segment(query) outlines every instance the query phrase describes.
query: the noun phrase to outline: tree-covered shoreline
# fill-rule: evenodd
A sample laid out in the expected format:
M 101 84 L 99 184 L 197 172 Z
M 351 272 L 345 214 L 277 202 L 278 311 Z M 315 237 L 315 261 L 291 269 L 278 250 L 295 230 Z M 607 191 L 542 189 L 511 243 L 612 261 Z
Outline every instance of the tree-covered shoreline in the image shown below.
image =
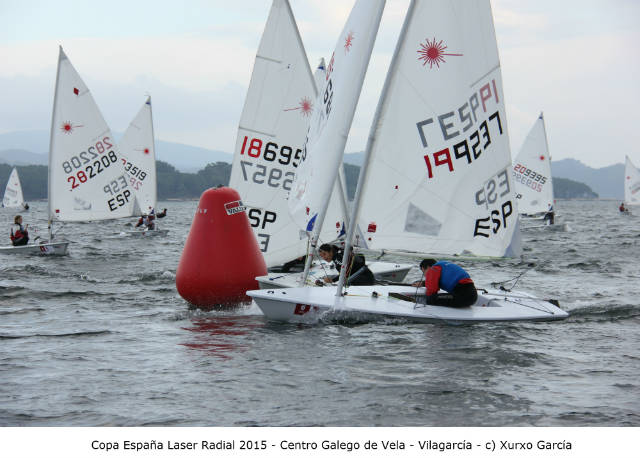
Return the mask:
M 162 200 L 173 199 L 198 199 L 206 189 L 222 185 L 228 186 L 231 172 L 231 164 L 224 162 L 210 163 L 203 169 L 195 173 L 187 173 L 178 171 L 174 166 L 162 161 L 156 161 L 158 199 Z M 25 200 L 29 201 L 47 199 L 47 193 L 48 167 L 41 165 L 29 165 L 27 166 L 16 166 L 19 174 Z M 579 182 L 554 177 L 554 189 L 556 198 L 565 199 L 586 199 L 599 197 L 586 185 Z M 349 198 L 353 200 L 360 168 L 355 165 L 345 163 L 345 174 Z M 0 164 L 0 186 L 3 191 L 13 166 L 5 164 Z

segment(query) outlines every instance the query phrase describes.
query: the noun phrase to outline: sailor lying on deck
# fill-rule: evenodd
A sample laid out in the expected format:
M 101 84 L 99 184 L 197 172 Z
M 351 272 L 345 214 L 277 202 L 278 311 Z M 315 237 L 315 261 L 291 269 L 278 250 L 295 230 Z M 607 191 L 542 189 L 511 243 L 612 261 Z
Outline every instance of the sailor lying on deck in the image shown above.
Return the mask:
M 350 285 L 374 285 L 375 279 L 373 274 L 366 265 L 364 256 L 360 254 L 355 254 L 352 252 L 350 258 L 349 266 L 347 266 L 347 283 Z M 334 245 L 328 244 L 322 244 L 318 251 L 321 258 L 328 262 L 333 262 L 339 273 L 342 266 L 343 251 Z M 339 275 L 327 276 L 322 280 L 315 281 L 319 285 L 325 283 L 329 283 L 338 281 Z
M 467 272 L 459 266 L 453 263 L 445 261 L 436 262 L 434 259 L 424 259 L 420 264 L 420 268 L 425 277 L 425 284 L 427 300 L 427 304 L 454 307 L 465 307 L 474 304 L 477 300 L 477 291 L 473 282 Z M 417 287 L 421 286 L 423 281 L 418 281 L 411 285 Z M 449 293 L 437 293 L 441 288 Z

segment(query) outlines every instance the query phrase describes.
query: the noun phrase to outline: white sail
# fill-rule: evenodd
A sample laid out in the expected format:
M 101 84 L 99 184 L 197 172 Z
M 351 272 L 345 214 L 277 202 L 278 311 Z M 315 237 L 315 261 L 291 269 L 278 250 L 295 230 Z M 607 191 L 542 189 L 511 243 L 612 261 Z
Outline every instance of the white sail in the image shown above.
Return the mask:
M 627 155 L 625 158 L 625 165 L 624 198 L 626 205 L 640 205 L 640 172 L 633 164 Z
M 529 133 L 513 165 L 513 176 L 519 212 L 523 214 L 534 214 L 546 212 L 553 203 L 553 189 L 551 173 L 551 161 L 547 141 L 543 115 L 541 113 Z
M 397 48 L 394 67 L 390 68 L 379 119 L 370 136 L 374 140 L 367 175 L 364 180 L 363 199 L 359 221 L 370 248 L 408 250 L 438 254 L 459 254 L 465 252 L 485 256 L 517 255 L 520 251 L 517 211 L 511 174 L 511 161 L 499 59 L 489 0 L 439 0 L 412 4 L 404 37 Z
M 51 130 L 49 160 L 49 212 L 51 220 L 70 221 L 84 221 L 120 218 L 131 215 L 134 194 L 125 174 L 119 150 L 108 127 L 88 89 L 60 47 Z
M 322 57 L 313 75 L 316 89 L 323 88 L 326 75 L 326 61 Z M 316 95 L 317 97 L 317 90 Z
M 316 100 L 302 156 L 289 198 L 289 210 L 297 224 L 306 231 L 314 229 L 315 221 L 322 222 L 325 206 L 328 200 L 343 157 L 345 143 L 348 135 L 384 7 L 385 2 L 381 0 L 358 0 L 352 10 L 327 67 L 324 85 Z
M 22 207 L 24 202 L 23 194 L 18 173 L 16 168 L 14 167 L 10 175 L 6 186 L 4 195 L 2 203 L 3 207 L 12 208 Z
M 248 209 L 248 216 L 268 266 L 281 264 L 306 254 L 307 238 L 301 239 L 299 229 L 288 214 L 287 199 L 301 155 L 310 117 L 315 110 L 314 102 L 317 93 L 304 48 L 291 10 L 287 0 L 274 0 L 270 12 L 255 60 L 253 72 L 240 121 L 230 181 L 230 186 L 238 191 Z M 328 241 L 337 238 L 343 219 L 340 213 L 337 199 L 332 197 L 327 224 L 320 237 Z
M 153 129 L 151 100 L 149 96 L 138 113 L 127 129 L 119 144 L 122 156 L 122 160 L 129 184 L 135 194 L 137 204 L 140 208 L 133 210 L 134 215 L 139 215 L 139 213 L 148 214 L 151 210 L 156 208 L 157 202 L 157 191 L 156 164 Z

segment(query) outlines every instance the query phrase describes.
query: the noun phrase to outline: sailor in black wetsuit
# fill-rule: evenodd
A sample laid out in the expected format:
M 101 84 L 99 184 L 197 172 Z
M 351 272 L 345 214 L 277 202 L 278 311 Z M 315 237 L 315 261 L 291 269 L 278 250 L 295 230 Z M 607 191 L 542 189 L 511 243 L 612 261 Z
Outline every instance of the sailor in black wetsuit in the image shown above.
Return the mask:
M 347 284 L 352 285 L 372 285 L 376 282 L 373 274 L 366 265 L 364 256 L 360 254 L 355 254 L 352 252 L 350 258 L 350 262 L 347 268 Z M 319 249 L 318 253 L 325 261 L 334 263 L 336 269 L 340 272 L 342 265 L 343 251 L 334 245 L 326 244 L 322 244 Z M 323 279 L 325 283 L 335 282 L 339 279 L 339 275 L 328 276 Z

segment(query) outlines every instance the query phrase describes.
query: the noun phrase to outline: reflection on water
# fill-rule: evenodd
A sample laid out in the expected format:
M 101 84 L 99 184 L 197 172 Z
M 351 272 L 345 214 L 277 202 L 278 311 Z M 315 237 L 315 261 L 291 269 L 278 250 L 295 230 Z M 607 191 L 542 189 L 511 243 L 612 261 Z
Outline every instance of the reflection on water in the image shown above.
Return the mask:
M 180 344 L 189 348 L 202 350 L 211 355 L 224 359 L 231 359 L 234 353 L 241 352 L 249 347 L 247 341 L 244 337 L 254 329 L 264 327 L 264 321 L 254 316 L 224 316 L 222 317 L 211 317 L 192 319 L 193 327 L 182 327 L 182 329 L 191 332 L 193 341 Z

